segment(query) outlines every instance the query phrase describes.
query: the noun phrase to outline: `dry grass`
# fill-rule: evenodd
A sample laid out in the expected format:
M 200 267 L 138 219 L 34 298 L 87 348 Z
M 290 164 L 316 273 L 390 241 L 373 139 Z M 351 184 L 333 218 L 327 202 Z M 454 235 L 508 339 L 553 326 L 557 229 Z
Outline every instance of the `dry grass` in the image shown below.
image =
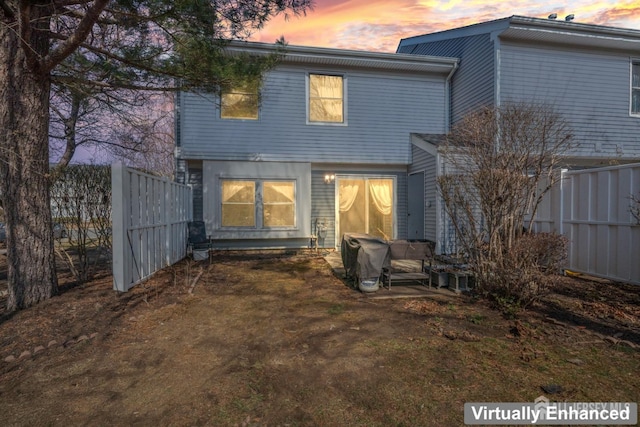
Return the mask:
M 506 320 L 479 301 L 452 294 L 449 302 L 422 300 L 372 300 L 346 287 L 321 258 L 305 254 L 294 256 L 225 253 L 216 255 L 212 265 L 183 262 L 124 295 L 113 294 L 109 275 L 83 286 L 69 287 L 62 295 L 37 307 L 3 318 L 0 324 L 0 409 L 4 425 L 133 425 L 290 426 L 349 425 L 356 426 L 463 425 L 463 403 L 475 401 L 532 401 L 543 393 L 542 385 L 561 384 L 563 392 L 547 396 L 553 400 L 582 401 L 640 401 L 640 386 L 637 381 L 640 353 L 620 339 L 640 344 L 637 316 L 638 296 L 622 286 L 597 284 L 569 279 L 561 281 L 548 301 L 521 315 L 518 321 Z M 3 362 L 4 357 L 20 354 L 52 339 L 62 343 L 19 361 Z M 188 289 L 201 270 L 205 270 L 191 294 Z M 98 332 L 96 337 L 78 342 L 76 338 Z

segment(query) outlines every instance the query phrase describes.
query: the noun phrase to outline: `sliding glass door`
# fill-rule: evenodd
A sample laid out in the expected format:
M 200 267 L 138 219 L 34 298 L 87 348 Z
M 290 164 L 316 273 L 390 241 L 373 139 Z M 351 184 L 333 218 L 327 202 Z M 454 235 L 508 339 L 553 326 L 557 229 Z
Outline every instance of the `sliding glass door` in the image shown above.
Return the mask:
M 395 202 L 394 204 L 395 180 L 391 177 L 387 178 L 383 177 L 379 178 L 339 176 L 336 180 L 337 192 L 337 207 L 338 231 L 337 242 L 341 240 L 342 235 L 346 233 L 363 233 L 383 238 L 389 240 L 395 238 L 394 221 Z

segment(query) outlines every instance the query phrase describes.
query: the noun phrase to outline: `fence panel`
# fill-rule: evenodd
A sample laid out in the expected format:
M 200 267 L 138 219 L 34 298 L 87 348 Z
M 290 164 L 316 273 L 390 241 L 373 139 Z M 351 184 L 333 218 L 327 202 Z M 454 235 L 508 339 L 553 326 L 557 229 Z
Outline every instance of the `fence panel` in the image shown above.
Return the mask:
M 628 165 L 576 171 L 563 171 L 561 182 L 548 193 L 541 209 L 537 213 L 534 230 L 539 231 L 553 231 L 564 235 L 569 239 L 568 258 L 568 269 L 573 271 L 625 282 L 640 284 L 640 263 L 637 258 L 640 253 L 640 227 L 631 213 L 631 196 L 640 197 L 640 164 Z
M 177 262 L 186 256 L 187 236 L 187 224 L 192 218 L 192 193 L 190 187 L 172 182 L 167 179 L 146 174 L 119 164 L 113 164 L 112 169 L 113 267 L 114 289 L 123 292 L 127 291 L 159 270 Z

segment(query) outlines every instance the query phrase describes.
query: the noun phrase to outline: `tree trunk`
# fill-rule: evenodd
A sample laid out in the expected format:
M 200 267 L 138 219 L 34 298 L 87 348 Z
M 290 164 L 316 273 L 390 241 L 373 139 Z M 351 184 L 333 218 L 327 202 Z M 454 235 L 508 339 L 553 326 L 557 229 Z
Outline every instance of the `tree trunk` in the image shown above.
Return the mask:
M 48 137 L 50 79 L 48 73 L 39 73 L 37 63 L 28 65 L 15 25 L 10 26 L 0 21 L 0 193 L 3 199 L 7 229 L 8 297 L 7 307 L 10 312 L 31 306 L 56 294 L 58 289 L 55 268 L 50 202 L 48 187 L 49 156 Z M 43 57 L 49 47 L 43 32 L 36 31 L 31 34 L 30 46 L 39 57 Z M 43 26 L 48 29 L 48 22 L 43 22 Z

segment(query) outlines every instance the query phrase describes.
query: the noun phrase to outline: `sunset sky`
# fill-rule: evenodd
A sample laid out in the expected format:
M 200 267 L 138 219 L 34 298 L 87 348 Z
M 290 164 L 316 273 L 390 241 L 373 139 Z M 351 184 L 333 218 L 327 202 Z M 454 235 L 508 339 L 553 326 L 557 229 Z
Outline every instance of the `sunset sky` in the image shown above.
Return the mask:
M 282 35 L 290 45 L 296 45 L 393 52 L 402 38 L 444 30 L 514 15 L 543 18 L 552 13 L 558 13 L 558 20 L 569 14 L 575 14 L 575 22 L 640 29 L 640 0 L 630 1 L 593 1 L 581 0 L 566 2 L 572 6 L 541 0 L 513 0 L 508 2 L 492 0 L 476 1 L 451 0 L 447 1 L 423 0 L 315 0 L 315 8 L 302 17 L 277 18 L 268 23 L 264 29 L 252 37 L 253 41 L 273 42 Z

